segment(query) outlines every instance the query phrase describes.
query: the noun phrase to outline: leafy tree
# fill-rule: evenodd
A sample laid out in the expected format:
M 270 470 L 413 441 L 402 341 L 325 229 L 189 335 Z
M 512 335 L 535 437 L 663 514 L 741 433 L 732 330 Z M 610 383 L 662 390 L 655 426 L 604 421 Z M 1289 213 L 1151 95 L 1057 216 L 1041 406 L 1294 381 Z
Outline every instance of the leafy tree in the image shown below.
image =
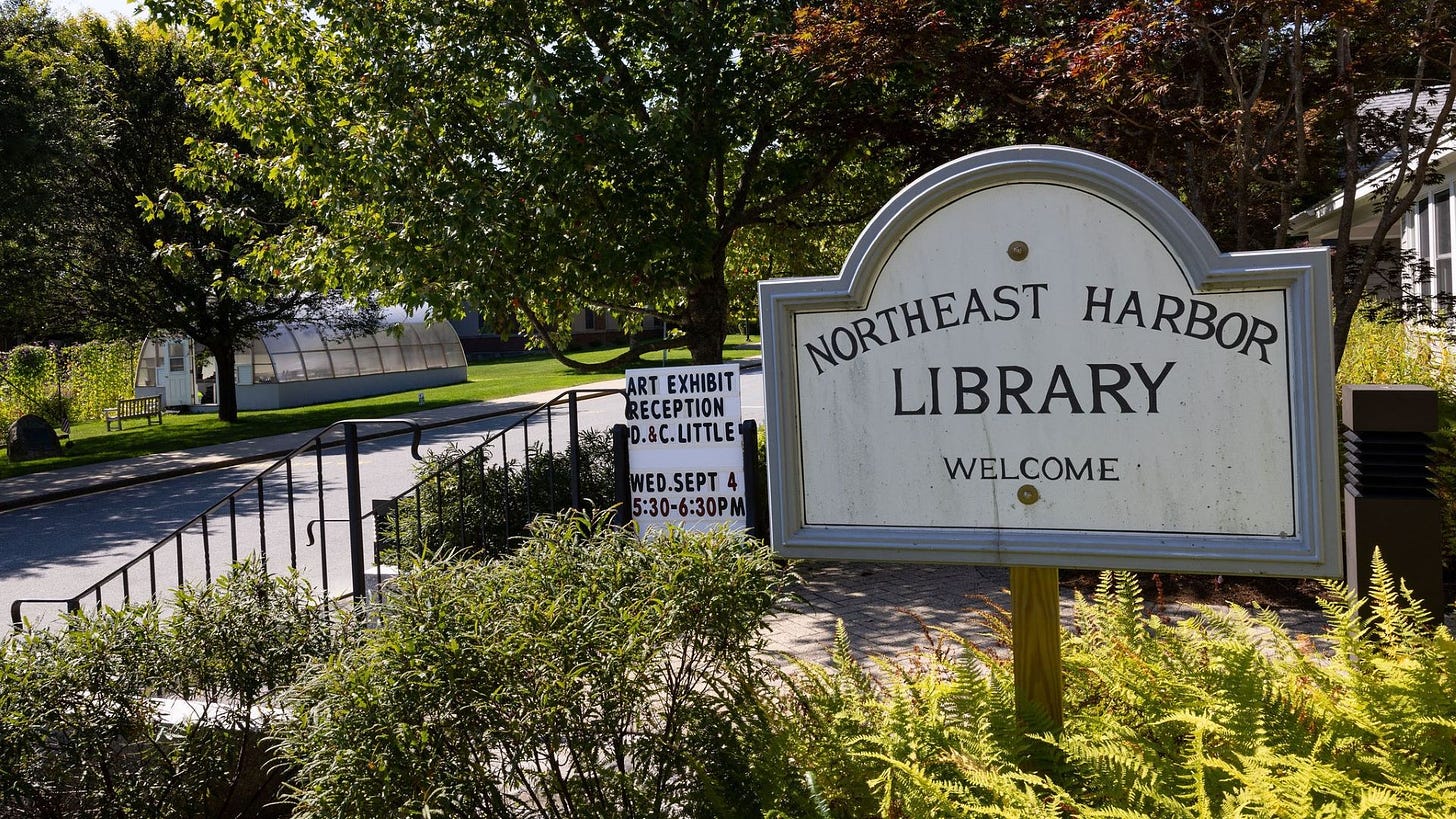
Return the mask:
M 1177 191 L 1227 249 L 1240 250 L 1287 246 L 1292 213 L 1339 187 L 1344 191 L 1342 226 L 1334 247 L 1332 287 L 1337 357 L 1342 355 L 1352 316 L 1390 258 L 1382 249 L 1427 180 L 1436 136 L 1448 130 L 1450 104 L 1427 115 L 1418 92 L 1400 110 L 1382 111 L 1364 105 L 1371 98 L 1403 87 L 1416 93 L 1452 74 L 1453 18 L 1449 4 L 1421 0 L 1375 3 L 1278 2 L 1116 4 L 1024 54 L 1051 69 L 1042 75 L 1043 92 L 1059 112 L 1076 112 L 1084 143 L 1127 160 Z M 1356 184 L 1366 171 L 1381 162 L 1393 162 L 1393 173 L 1377 197 L 1378 223 L 1368 241 L 1352 239 Z
M 185 334 L 206 347 L 216 359 L 218 418 L 229 423 L 237 419 L 235 358 L 248 343 L 286 322 L 314 324 L 334 334 L 346 335 L 377 330 L 379 315 L 372 302 L 359 309 L 336 293 L 279 287 L 275 276 L 257 274 L 238 262 L 248 247 L 293 217 L 279 200 L 245 179 L 215 192 L 207 206 L 250 215 L 246 221 L 214 219 L 193 209 L 180 191 L 196 180 L 174 178 L 175 168 L 189 156 L 190 145 L 199 138 L 234 161 L 241 161 L 249 146 L 230 129 L 216 126 L 207 112 L 188 103 L 180 83 L 189 78 L 216 76 L 217 58 L 203 41 L 147 23 L 109 25 L 93 17 L 86 23 L 96 57 L 116 83 L 111 97 L 117 127 L 113 154 L 98 175 L 117 207 L 116 223 L 143 252 L 120 255 L 109 263 L 106 274 L 90 278 L 92 311 L 114 331 L 135 335 L 151 332 Z
M 968 112 L 1003 111 L 1023 141 L 1057 142 L 1095 150 L 1135 166 L 1177 194 L 1227 250 L 1245 250 L 1288 246 L 1288 221 L 1295 212 L 1342 185 L 1345 220 L 1333 252 L 1336 353 L 1342 352 L 1350 321 L 1368 287 L 1391 259 L 1362 247 L 1382 248 L 1429 176 L 1433 136 L 1450 131 L 1450 105 L 1425 112 L 1418 98 L 1402 110 L 1381 113 L 1362 104 L 1371 98 L 1401 88 L 1419 91 L 1452 77 L 1452 8 L 1436 0 L 1390 0 L 1386 2 L 1111 2 L 1064 0 L 1011 5 L 890 0 L 849 0 L 801 15 L 795 54 L 847 81 L 873 84 L 891 94 L 918 87 L 928 113 L 954 121 Z M 1378 199 L 1379 222 L 1369 243 L 1355 244 L 1351 236 L 1356 182 L 1376 161 L 1391 161 L 1393 170 Z
M 152 0 L 152 13 L 209 33 L 234 62 L 230 78 L 198 90 L 215 112 L 238 127 L 260 152 L 253 173 L 310 219 L 253 248 L 248 263 L 304 281 L 452 312 L 468 301 L 501 324 L 528 327 L 558 356 L 571 316 L 584 306 L 613 311 L 629 329 L 653 315 L 682 330 L 682 336 L 641 342 L 624 359 L 667 346 L 686 346 L 698 362 L 718 361 L 730 311 L 725 272 L 744 231 L 793 224 L 809 230 L 861 221 L 911 172 L 939 159 L 892 135 L 915 128 L 882 109 L 863 109 L 853 89 L 825 88 L 773 38 L 789 31 L 795 4 L 781 0 L 640 4 L 618 1 L 586 7 L 562 2 L 441 5 L 411 0 L 364 4 L 319 0 L 240 0 L 217 6 L 186 0 Z M 198 157 L 198 168 L 217 167 L 215 153 Z
M 9 6 L 2 25 L 32 31 L 6 53 L 7 65 L 30 66 L 30 83 L 0 97 L 0 103 L 22 111 L 14 142 L 31 153 L 1 170 L 18 178 L 13 199 L 0 205 L 0 220 L 13 220 L 17 232 L 6 231 L 5 248 L 20 247 L 23 252 L 0 251 L 0 271 L 6 283 L 58 307 L 49 323 L 15 323 L 12 333 L 58 335 L 70 324 L 101 335 L 135 338 L 149 333 L 186 334 L 207 347 L 217 360 L 219 418 L 236 421 L 235 352 L 283 322 L 314 323 L 340 334 L 374 330 L 379 316 L 371 306 L 361 310 L 335 293 L 279 287 L 273 275 L 258 276 L 237 263 L 246 248 L 293 217 L 277 198 L 244 179 L 214 193 L 207 204 L 213 211 L 198 214 L 181 193 L 175 170 L 189 155 L 190 144 L 201 136 L 221 155 L 240 161 L 248 145 L 233 130 L 215 125 L 207 112 L 188 103 L 180 82 L 218 74 L 217 58 L 202 40 L 149 23 L 108 22 L 92 15 L 57 22 L 44 11 L 23 3 Z M 214 218 L 216 210 L 248 215 L 247 220 Z
M 55 285 L 87 267 L 88 249 L 94 245 L 95 225 L 87 193 L 92 161 L 107 148 L 109 125 L 98 89 L 104 79 L 94 66 L 75 55 L 74 30 L 27 0 L 0 1 L 0 283 L 7 297 L 0 301 L 0 346 L 8 348 L 32 339 L 64 337 L 75 331 L 77 304 L 68 288 Z
M 792 275 L 833 275 L 837 273 L 857 236 L 859 225 L 810 227 L 787 220 L 780 224 L 760 226 L 740 231 L 730 251 L 725 268 L 725 280 L 729 291 L 730 321 L 732 328 L 749 336 L 759 320 L 757 286 L 761 280 Z

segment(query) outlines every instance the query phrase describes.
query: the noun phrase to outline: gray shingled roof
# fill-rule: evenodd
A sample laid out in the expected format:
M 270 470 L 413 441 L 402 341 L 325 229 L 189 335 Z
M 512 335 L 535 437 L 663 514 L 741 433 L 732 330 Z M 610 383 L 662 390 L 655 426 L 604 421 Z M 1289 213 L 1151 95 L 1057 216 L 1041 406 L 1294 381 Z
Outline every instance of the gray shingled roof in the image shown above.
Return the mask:
M 1404 90 L 1374 96 L 1361 104 L 1360 112 L 1365 119 L 1366 139 L 1374 141 L 1378 144 L 1394 142 L 1398 130 L 1411 106 L 1412 91 Z M 1450 85 L 1438 85 L 1422 89 L 1417 97 L 1416 118 L 1412 128 L 1418 133 L 1423 130 L 1429 130 L 1430 119 L 1439 111 L 1450 91 Z M 1367 161 L 1362 168 L 1362 173 L 1394 159 L 1398 150 L 1392 146 L 1389 150 Z
M 1361 104 L 1361 113 L 1377 113 L 1386 116 L 1402 113 L 1408 108 L 1411 98 L 1411 93 L 1408 89 L 1375 96 Z M 1433 114 L 1443 103 L 1450 90 L 1449 85 L 1439 85 L 1425 88 L 1420 93 L 1420 108 Z

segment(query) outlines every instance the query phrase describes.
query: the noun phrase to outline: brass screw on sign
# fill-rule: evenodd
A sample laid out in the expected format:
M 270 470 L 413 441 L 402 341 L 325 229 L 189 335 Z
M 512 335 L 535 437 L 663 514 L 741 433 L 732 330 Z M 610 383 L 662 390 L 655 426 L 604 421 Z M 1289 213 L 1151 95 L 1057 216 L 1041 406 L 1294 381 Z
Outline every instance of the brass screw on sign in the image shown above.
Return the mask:
M 1036 503 L 1039 499 L 1039 492 L 1033 485 L 1027 484 L 1020 487 L 1017 491 L 1017 497 L 1019 501 L 1026 505 L 1030 505 Z
M 1012 242 L 1008 247 L 1007 252 L 1009 257 L 1015 261 L 1024 261 L 1027 257 L 1029 253 L 1029 247 L 1025 242 L 1018 240 Z

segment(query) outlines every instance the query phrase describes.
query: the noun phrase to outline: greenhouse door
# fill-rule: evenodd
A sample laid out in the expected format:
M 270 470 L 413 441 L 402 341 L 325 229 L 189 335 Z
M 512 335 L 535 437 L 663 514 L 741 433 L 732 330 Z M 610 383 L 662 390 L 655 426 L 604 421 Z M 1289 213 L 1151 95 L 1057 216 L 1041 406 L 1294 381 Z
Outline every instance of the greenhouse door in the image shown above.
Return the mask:
M 164 400 L 167 406 L 177 407 L 190 406 L 196 403 L 196 391 L 193 374 L 193 359 L 190 339 L 169 339 L 165 344 L 165 357 L 159 372 L 164 388 Z

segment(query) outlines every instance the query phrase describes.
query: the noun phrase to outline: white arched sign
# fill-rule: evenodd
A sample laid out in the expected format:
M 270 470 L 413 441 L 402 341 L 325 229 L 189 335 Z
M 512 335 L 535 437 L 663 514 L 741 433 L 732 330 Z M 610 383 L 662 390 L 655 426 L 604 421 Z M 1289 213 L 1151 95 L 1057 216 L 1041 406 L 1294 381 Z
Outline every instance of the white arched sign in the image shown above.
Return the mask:
M 1223 255 L 1178 199 L 1139 173 L 1104 157 L 1072 149 L 1038 146 L 994 150 L 956 160 L 921 178 L 897 195 L 865 228 L 838 277 L 768 281 L 761 284 L 773 540 L 785 556 L 1314 576 L 1340 575 L 1327 251 L 1318 248 Z

